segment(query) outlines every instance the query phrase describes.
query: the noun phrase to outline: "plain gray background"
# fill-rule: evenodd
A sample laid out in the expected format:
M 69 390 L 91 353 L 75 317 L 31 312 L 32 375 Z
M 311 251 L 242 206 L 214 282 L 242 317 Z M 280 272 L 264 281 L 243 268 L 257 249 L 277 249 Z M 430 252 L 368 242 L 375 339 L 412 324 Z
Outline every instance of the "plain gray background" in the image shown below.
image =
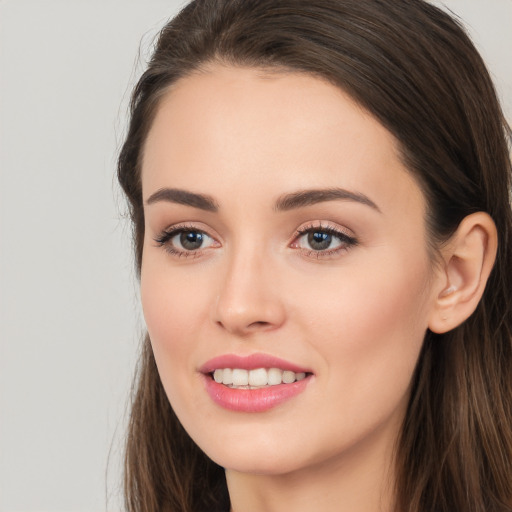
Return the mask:
M 115 182 L 115 160 L 125 127 L 127 98 L 131 87 L 142 70 L 156 32 L 183 2 L 175 0 L 0 0 L 0 481 L 0 512 L 121 511 L 120 493 L 122 440 L 132 372 L 143 326 L 133 270 L 128 223 L 123 219 L 124 203 Z M 493 74 L 510 121 L 512 109 L 512 0 L 452 0 L 443 2 L 464 19 Z

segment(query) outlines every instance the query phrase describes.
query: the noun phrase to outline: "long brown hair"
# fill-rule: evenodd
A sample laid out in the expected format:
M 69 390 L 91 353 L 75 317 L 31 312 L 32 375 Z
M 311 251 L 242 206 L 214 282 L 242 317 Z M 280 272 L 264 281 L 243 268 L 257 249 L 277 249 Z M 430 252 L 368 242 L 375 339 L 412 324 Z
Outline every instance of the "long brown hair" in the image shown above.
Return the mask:
M 343 89 L 376 118 L 396 137 L 405 163 L 422 188 L 428 204 L 428 229 L 433 249 L 450 236 L 464 217 L 476 211 L 487 211 L 496 223 L 499 239 L 497 259 L 482 300 L 473 315 L 458 328 L 439 336 L 428 331 L 413 379 L 410 401 L 396 449 L 396 510 L 403 512 L 512 512 L 512 255 L 511 166 L 508 142 L 511 138 L 485 65 L 459 23 L 434 6 L 420 0 L 194 0 L 161 30 L 151 61 L 132 94 L 130 128 L 119 158 L 118 178 L 127 196 L 133 225 L 136 263 L 140 271 L 144 230 L 144 218 L 140 175 L 143 146 L 160 100 L 174 82 L 215 60 L 233 65 L 295 70 L 324 78 Z M 127 440 L 125 472 L 126 505 L 129 512 L 229 510 L 229 501 L 223 469 L 212 462 L 193 442 L 178 421 L 166 397 L 158 375 L 149 338 L 144 339 Z

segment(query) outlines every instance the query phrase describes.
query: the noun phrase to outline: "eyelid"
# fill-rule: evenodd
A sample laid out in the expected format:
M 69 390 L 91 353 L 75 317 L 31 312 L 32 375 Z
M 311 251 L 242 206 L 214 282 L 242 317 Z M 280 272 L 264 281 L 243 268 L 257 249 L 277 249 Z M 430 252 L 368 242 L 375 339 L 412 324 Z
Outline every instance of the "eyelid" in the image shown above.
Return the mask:
M 197 257 L 202 253 L 213 247 L 216 248 L 221 246 L 221 245 L 217 237 L 209 232 L 211 230 L 201 227 L 202 223 L 196 223 L 186 222 L 171 225 L 160 231 L 153 239 L 156 243 L 158 247 L 162 247 L 170 254 L 174 256 L 185 257 Z M 173 238 L 183 232 L 194 232 L 201 233 L 213 240 L 212 244 L 206 247 L 193 250 L 180 249 L 179 247 L 172 246 L 170 243 Z
M 324 221 L 314 221 L 302 225 L 297 228 L 293 236 L 289 246 L 299 251 L 304 255 L 316 259 L 326 258 L 339 256 L 358 244 L 358 240 L 353 232 L 349 229 L 333 223 Z M 307 234 L 315 231 L 327 233 L 337 238 L 341 241 L 340 245 L 331 249 L 319 250 L 303 248 L 298 245 L 298 240 Z
M 290 247 L 301 252 L 305 255 L 316 259 L 332 257 L 348 251 L 352 247 L 359 243 L 352 230 L 329 221 L 311 221 L 303 224 L 296 229 L 288 245 Z M 211 230 L 206 227 L 201 223 L 186 222 L 171 225 L 161 230 L 159 234 L 153 238 L 158 247 L 162 247 L 170 254 L 174 256 L 185 257 L 197 257 L 211 249 L 220 247 L 219 237 L 211 233 Z M 305 248 L 298 245 L 298 239 L 314 231 L 327 233 L 337 238 L 340 242 L 336 247 L 323 250 Z M 173 238 L 179 234 L 186 231 L 202 233 L 213 241 L 209 246 L 191 250 L 177 247 L 170 243 Z
M 310 221 L 299 226 L 294 233 L 293 238 L 294 239 L 298 236 L 302 235 L 313 230 L 332 232 L 333 234 L 337 234 L 342 235 L 348 238 L 356 239 L 355 233 L 350 229 L 329 221 Z
M 183 231 L 195 231 L 207 234 L 209 236 L 215 239 L 219 238 L 217 234 L 212 234 L 213 230 L 207 225 L 201 222 L 189 221 L 179 222 L 172 224 L 168 225 L 162 229 L 157 229 L 157 237 L 161 234 Z

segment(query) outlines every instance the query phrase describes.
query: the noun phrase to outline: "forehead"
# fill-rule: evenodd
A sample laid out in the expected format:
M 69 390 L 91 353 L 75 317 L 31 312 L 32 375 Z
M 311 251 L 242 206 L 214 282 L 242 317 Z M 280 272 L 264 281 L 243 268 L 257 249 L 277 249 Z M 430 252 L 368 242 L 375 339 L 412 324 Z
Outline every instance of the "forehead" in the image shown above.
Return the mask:
M 392 195 L 414 191 L 418 197 L 419 189 L 401 161 L 394 137 L 372 116 L 350 98 L 344 91 L 328 82 L 303 73 L 273 72 L 250 68 L 229 67 L 218 64 L 211 66 L 202 72 L 190 75 L 174 84 L 162 100 L 147 138 L 142 167 L 143 192 L 145 197 L 162 187 L 199 188 L 213 195 L 244 186 L 249 190 L 265 188 L 270 196 L 298 188 L 338 187 L 361 189 L 365 192 Z

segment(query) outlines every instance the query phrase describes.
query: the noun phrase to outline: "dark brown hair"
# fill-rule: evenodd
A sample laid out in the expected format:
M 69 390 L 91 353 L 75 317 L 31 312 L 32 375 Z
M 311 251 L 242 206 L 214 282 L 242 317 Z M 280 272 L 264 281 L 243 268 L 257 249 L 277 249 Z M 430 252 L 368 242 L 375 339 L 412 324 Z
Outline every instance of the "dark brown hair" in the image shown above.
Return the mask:
M 447 14 L 422 0 L 196 0 L 187 5 L 161 32 L 148 68 L 133 91 L 129 131 L 119 158 L 118 179 L 128 199 L 133 226 L 137 270 L 141 264 L 144 227 L 141 182 L 141 152 L 160 100 L 173 83 L 211 62 L 302 72 L 323 78 L 343 89 L 396 137 L 405 163 L 420 185 L 427 200 L 430 243 L 435 248 L 452 234 L 464 217 L 476 211 L 489 212 L 497 227 L 499 239 L 497 259 L 484 295 L 474 314 L 459 327 L 443 335 L 427 334 L 413 379 L 411 396 L 397 448 L 396 510 L 403 512 L 512 512 L 512 256 L 511 167 L 508 141 L 510 136 L 485 65 L 461 26 Z M 127 441 L 125 473 L 126 505 L 129 512 L 156 511 L 210 511 L 230 509 L 223 470 L 207 458 L 184 431 L 167 400 L 158 375 L 149 339 L 145 339 L 137 380 Z

